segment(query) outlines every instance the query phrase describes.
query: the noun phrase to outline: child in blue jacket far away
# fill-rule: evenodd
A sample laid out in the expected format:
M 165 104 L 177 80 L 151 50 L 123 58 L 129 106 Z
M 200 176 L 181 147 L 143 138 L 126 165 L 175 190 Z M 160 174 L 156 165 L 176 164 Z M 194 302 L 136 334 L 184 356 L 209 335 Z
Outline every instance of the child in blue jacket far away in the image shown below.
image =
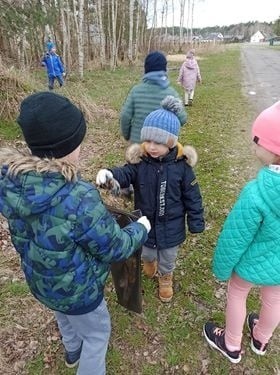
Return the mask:
M 280 322 L 280 101 L 262 112 L 255 121 L 252 128 L 252 135 L 256 155 L 263 165 L 255 179 L 246 185 L 226 220 L 215 250 L 213 264 L 213 270 L 216 277 L 222 281 L 229 280 L 228 286 L 225 328 L 220 328 L 212 322 L 207 322 L 204 326 L 204 335 L 210 346 L 218 350 L 233 363 L 240 362 L 242 353 L 241 346 L 243 326 L 246 318 L 246 302 L 248 294 L 253 286 L 260 286 L 261 308 L 259 313 L 252 312 L 247 315 L 247 324 L 251 338 L 251 350 L 258 355 L 265 355 L 270 338 Z
M 62 87 L 64 83 L 63 77 L 65 76 L 65 69 L 63 64 L 59 55 L 56 54 L 56 48 L 52 47 L 49 52 L 45 53 L 45 54 L 41 62 L 42 66 L 46 67 L 48 78 L 48 84 L 49 90 L 53 90 L 54 88 L 54 84 L 55 80 L 57 80 L 59 84 L 60 87 Z
M 65 362 L 68 367 L 74 367 L 79 363 L 77 375 L 105 375 L 105 359 L 111 330 L 110 317 L 104 297 L 104 287 L 110 271 L 111 263 L 126 259 L 145 242 L 150 226 L 147 218 L 143 217 L 121 229 L 104 205 L 96 187 L 82 179 L 79 172 L 79 157 L 81 144 L 86 134 L 86 123 L 82 112 L 65 97 L 49 92 L 39 92 L 25 98 L 21 104 L 18 122 L 30 151 L 20 151 L 13 149 L 0 148 L 0 213 L 8 220 L 12 243 L 20 256 L 22 269 L 31 292 L 42 304 L 54 311 L 65 349 Z
M 152 227 L 147 240 L 142 248 L 143 270 L 146 275 L 151 278 L 158 274 L 159 288 L 159 297 L 162 302 L 169 302 L 173 296 L 173 272 L 179 246 L 186 239 L 186 220 L 188 228 L 191 233 L 198 233 L 204 230 L 204 224 L 202 200 L 198 184 L 192 168 L 197 160 L 196 150 L 189 146 L 183 147 L 177 141 L 181 125 L 177 115 L 183 108 L 180 100 L 168 95 L 162 102 L 162 108 L 151 112 L 144 121 L 141 133 L 142 144 L 132 144 L 127 151 L 128 164 L 118 168 L 99 170 L 96 179 L 97 184 L 104 187 L 114 185 L 119 188 L 126 188 L 132 184 L 134 189 L 135 209 L 140 209 L 148 218 Z

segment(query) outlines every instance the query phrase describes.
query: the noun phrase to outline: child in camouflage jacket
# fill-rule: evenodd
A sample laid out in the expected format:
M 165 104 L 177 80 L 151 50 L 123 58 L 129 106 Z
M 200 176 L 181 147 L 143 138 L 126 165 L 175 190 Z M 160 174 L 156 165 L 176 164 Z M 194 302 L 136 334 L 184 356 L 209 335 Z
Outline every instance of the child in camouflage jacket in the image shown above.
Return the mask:
M 78 161 L 80 146 L 86 132 L 86 124 L 82 112 L 65 97 L 49 92 L 44 92 L 31 95 L 22 101 L 18 122 L 31 153 L 1 148 L 0 157 L 1 170 L 0 183 L 0 211 L 8 221 L 12 242 L 21 259 L 21 265 L 31 292 L 36 299 L 55 312 L 65 349 L 65 358 L 67 367 L 73 367 L 79 362 L 78 375 L 105 374 L 105 358 L 111 329 L 110 318 L 104 298 L 104 285 L 110 270 L 110 263 L 119 261 L 128 257 L 146 241 L 150 225 L 148 220 L 144 217 L 122 229 L 104 206 L 96 187 L 82 180 L 78 172 Z

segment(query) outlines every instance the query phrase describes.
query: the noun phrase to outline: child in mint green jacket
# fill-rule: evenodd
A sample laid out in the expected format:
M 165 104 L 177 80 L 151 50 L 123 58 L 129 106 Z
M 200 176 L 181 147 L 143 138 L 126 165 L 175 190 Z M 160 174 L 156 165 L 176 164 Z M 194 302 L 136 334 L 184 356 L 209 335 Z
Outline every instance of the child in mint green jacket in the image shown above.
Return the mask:
M 228 289 L 226 315 L 226 324 L 224 329 L 211 322 L 207 322 L 204 326 L 204 335 L 210 346 L 218 350 L 233 363 L 238 363 L 241 359 L 241 344 L 243 327 L 246 317 L 246 302 L 248 294 L 253 286 L 259 285 L 261 297 L 261 308 L 259 314 L 252 312 L 247 315 L 247 323 L 251 337 L 251 349 L 258 355 L 265 355 L 269 340 L 280 321 L 280 101 L 265 110 L 258 116 L 253 125 L 252 132 L 256 155 L 263 165 L 256 178 L 245 186 L 232 210 L 226 220 L 215 250 L 213 262 L 213 270 L 216 277 L 222 281 L 229 280 Z

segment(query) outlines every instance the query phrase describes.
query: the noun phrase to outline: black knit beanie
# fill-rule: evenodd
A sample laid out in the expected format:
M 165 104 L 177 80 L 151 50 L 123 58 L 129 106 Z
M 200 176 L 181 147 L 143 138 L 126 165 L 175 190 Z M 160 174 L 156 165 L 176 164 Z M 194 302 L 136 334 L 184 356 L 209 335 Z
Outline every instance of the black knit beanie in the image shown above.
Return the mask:
M 40 157 L 59 158 L 66 156 L 76 149 L 82 142 L 86 132 L 86 123 L 82 112 L 67 98 L 51 92 L 39 92 L 29 96 L 22 101 L 20 108 L 20 113 L 17 121 L 21 128 L 26 142 L 33 155 Z
M 145 73 L 148 73 L 154 71 L 166 71 L 167 67 L 167 62 L 166 57 L 160 52 L 156 51 L 150 53 L 146 56 L 144 65 Z

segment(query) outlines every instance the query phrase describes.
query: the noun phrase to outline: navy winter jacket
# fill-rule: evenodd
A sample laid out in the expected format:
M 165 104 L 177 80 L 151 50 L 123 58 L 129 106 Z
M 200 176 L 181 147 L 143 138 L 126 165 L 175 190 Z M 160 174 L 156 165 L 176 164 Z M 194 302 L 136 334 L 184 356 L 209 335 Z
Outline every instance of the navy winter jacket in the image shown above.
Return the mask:
M 135 209 L 140 209 L 149 219 L 152 227 L 145 245 L 150 248 L 166 249 L 180 244 L 186 239 L 186 218 L 188 228 L 191 233 L 203 232 L 205 225 L 203 215 L 203 211 L 202 200 L 199 187 L 194 173 L 192 167 L 188 164 L 188 160 L 181 145 L 171 150 L 170 153 L 161 160 L 153 158 L 147 154 L 141 145 L 134 144 L 129 148 L 134 151 L 132 156 L 128 153 L 129 164 L 111 170 L 115 179 L 119 182 L 122 188 L 128 187 L 131 183 L 134 188 Z M 134 156 L 135 148 L 138 153 L 139 158 Z

